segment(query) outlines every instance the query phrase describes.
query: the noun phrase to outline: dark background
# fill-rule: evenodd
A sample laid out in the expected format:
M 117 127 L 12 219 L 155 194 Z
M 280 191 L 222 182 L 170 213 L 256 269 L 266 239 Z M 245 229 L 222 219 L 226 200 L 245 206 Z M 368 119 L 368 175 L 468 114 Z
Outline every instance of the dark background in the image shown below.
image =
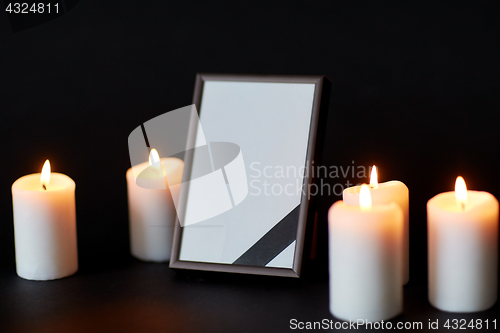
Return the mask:
M 196 72 L 261 74 L 326 75 L 333 81 L 324 153 L 325 166 L 378 165 L 381 181 L 396 179 L 405 182 L 410 190 L 411 256 L 411 281 L 405 292 L 406 315 L 410 310 L 434 316 L 426 301 L 426 202 L 435 194 L 453 189 L 456 176 L 463 175 L 470 189 L 485 190 L 500 198 L 500 101 L 500 1 L 401 2 L 365 1 L 254 2 L 217 4 L 210 1 L 81 1 L 65 14 L 47 23 L 14 33 L 6 14 L 0 12 L 0 95 L 2 154 L 0 185 L 0 307 L 0 322 L 26 331 L 41 326 L 50 331 L 59 318 L 70 318 L 66 328 L 89 318 L 114 327 L 136 312 L 138 322 L 155 322 L 167 313 L 170 320 L 149 328 L 166 327 L 186 315 L 174 300 L 187 307 L 191 296 L 205 306 L 189 318 L 197 330 L 222 327 L 252 331 L 252 326 L 240 327 L 246 310 L 252 316 L 267 314 L 267 310 L 249 310 L 272 299 L 270 311 L 285 305 L 292 315 L 299 305 L 302 320 L 328 317 L 327 276 L 318 276 L 315 282 L 285 282 L 281 279 L 228 275 L 192 277 L 172 273 L 163 265 L 142 264 L 131 259 L 129 249 L 125 172 L 130 166 L 127 143 L 128 134 L 141 123 L 165 112 L 190 104 Z M 54 171 L 65 173 L 76 181 L 78 234 L 80 270 L 76 277 L 44 284 L 20 280 L 15 274 L 11 186 L 18 177 L 39 171 L 48 157 Z M 327 210 L 339 197 L 322 196 L 318 211 L 321 223 L 326 223 Z M 119 308 L 98 312 L 103 299 L 123 299 Z M 213 313 L 214 309 L 243 305 L 241 316 Z M 278 322 L 264 315 L 259 325 L 274 325 L 274 330 L 287 329 L 288 321 Z M 164 284 L 166 280 L 177 281 L 175 299 Z M 133 290 L 142 295 L 153 295 L 142 308 Z M 67 297 L 82 307 L 77 310 L 60 300 Z M 491 320 L 498 316 L 498 306 L 487 314 Z M 123 288 L 108 292 L 121 280 Z M 319 311 L 301 309 L 303 303 Z M 199 300 L 201 292 L 212 301 Z M 169 298 L 166 308 L 156 307 Z M 102 315 L 88 314 L 89 307 Z M 345 183 L 346 179 L 335 179 L 330 182 Z M 213 319 L 203 322 L 203 315 Z

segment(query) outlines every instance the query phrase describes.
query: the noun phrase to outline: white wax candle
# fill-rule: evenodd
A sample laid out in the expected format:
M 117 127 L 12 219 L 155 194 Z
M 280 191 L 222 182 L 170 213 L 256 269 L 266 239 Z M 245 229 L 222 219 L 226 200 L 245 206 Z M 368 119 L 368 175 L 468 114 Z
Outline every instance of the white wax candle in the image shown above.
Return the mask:
M 337 318 L 347 320 L 365 319 L 369 321 L 377 321 L 390 319 L 402 313 L 403 307 L 402 267 L 403 227 L 403 213 L 400 207 L 395 203 L 373 206 L 359 206 L 348 205 L 341 201 L 337 201 L 329 210 L 329 267 L 330 289 L 330 311 Z
M 467 191 L 463 183 L 462 198 L 454 192 L 449 192 L 438 194 L 427 202 L 428 228 L 428 258 L 429 300 L 432 305 L 441 310 L 452 312 L 473 312 L 485 310 L 493 306 L 497 299 L 498 277 L 498 224 L 499 204 L 495 197 L 489 193 L 476 191 Z M 460 191 L 460 181 L 457 181 L 457 191 Z
M 136 183 L 131 167 L 126 174 L 128 193 L 130 237 L 131 252 L 134 257 L 146 261 L 162 262 L 170 260 L 174 226 L 177 216 L 172 196 L 178 196 L 178 193 L 171 193 L 169 187 L 152 189 L 139 187 Z M 147 182 L 165 184 L 165 179 L 170 186 L 181 182 L 184 162 L 177 158 L 163 158 L 161 164 L 156 167 L 152 166 L 147 162 L 134 166 L 134 170 L 139 174 L 143 184 Z
M 75 200 L 75 182 L 66 175 L 58 173 L 52 173 L 48 182 L 41 184 L 41 174 L 37 173 L 22 177 L 15 181 L 12 186 L 15 241 L 16 267 L 17 273 L 20 277 L 31 280 L 48 280 L 61 278 L 74 274 L 78 269 L 76 225 Z
M 373 179 L 373 171 L 372 171 L 372 179 L 370 183 L 371 190 L 372 202 L 375 205 L 383 205 L 394 202 L 400 206 L 403 212 L 404 220 L 403 269 L 403 284 L 407 284 L 409 280 L 409 216 L 409 191 L 407 186 L 403 183 L 399 181 L 391 181 L 380 183 Z M 343 199 L 346 204 L 351 205 L 358 205 L 359 199 L 359 194 L 361 186 L 348 187 L 343 192 Z M 376 170 L 375 167 L 372 169 Z

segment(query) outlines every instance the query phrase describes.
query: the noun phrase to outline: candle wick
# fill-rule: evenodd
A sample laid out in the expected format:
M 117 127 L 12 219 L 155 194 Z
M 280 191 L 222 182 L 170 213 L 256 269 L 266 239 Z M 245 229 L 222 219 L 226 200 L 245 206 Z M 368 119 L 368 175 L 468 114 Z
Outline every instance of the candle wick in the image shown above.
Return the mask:
M 465 202 L 461 202 L 461 206 L 462 210 L 465 210 Z
M 46 190 L 47 190 L 47 189 L 45 184 L 42 184 L 43 189 Z

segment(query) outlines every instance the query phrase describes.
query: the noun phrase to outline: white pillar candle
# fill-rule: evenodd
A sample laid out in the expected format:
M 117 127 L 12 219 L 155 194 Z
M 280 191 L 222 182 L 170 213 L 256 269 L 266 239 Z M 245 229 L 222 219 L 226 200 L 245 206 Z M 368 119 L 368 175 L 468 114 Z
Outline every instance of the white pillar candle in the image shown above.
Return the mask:
M 383 205 L 394 202 L 400 206 L 403 212 L 404 220 L 404 233 L 403 256 L 403 284 L 407 284 L 410 276 L 409 273 L 409 242 L 409 191 L 407 186 L 403 183 L 399 181 L 390 181 L 379 184 L 376 168 L 374 165 L 371 173 L 370 186 L 371 190 L 372 202 L 375 205 Z M 358 205 L 359 199 L 360 186 L 348 187 L 343 192 L 343 199 L 346 204 L 351 205 Z
M 58 173 L 50 173 L 50 165 L 47 159 L 41 173 L 33 174 L 22 177 L 15 181 L 12 187 L 15 240 L 16 270 L 20 277 L 31 280 L 49 280 L 61 278 L 74 274 L 78 269 L 76 225 L 75 200 L 75 182 L 66 175 Z
M 178 193 L 173 193 L 168 187 L 181 182 L 184 162 L 177 158 L 163 158 L 159 164 L 159 156 L 155 149 L 151 149 L 150 162 L 145 162 L 133 167 L 143 184 L 150 181 L 154 188 L 143 188 L 137 185 L 132 168 L 128 169 L 126 174 L 128 193 L 130 240 L 130 246 L 132 255 L 140 260 L 158 262 L 164 262 L 170 260 L 174 226 L 177 216 L 172 196 L 178 196 Z M 156 182 L 164 186 L 155 186 Z
M 498 231 L 499 205 L 497 200 L 491 193 L 476 191 L 467 191 L 463 178 L 459 177 L 456 183 L 455 192 L 449 192 L 438 194 L 427 202 L 428 232 L 428 258 L 429 300 L 432 305 L 440 310 L 452 312 L 473 312 L 485 310 L 493 306 L 497 299 L 498 275 Z
M 403 213 L 400 207 L 395 203 L 384 205 L 371 206 L 370 191 L 365 184 L 361 189 L 360 204 L 355 206 L 346 204 L 341 201 L 336 202 L 329 210 L 329 256 L 330 312 L 336 317 L 343 320 L 351 320 L 364 319 L 370 321 L 378 321 L 390 319 L 403 312 L 402 262 L 403 230 Z

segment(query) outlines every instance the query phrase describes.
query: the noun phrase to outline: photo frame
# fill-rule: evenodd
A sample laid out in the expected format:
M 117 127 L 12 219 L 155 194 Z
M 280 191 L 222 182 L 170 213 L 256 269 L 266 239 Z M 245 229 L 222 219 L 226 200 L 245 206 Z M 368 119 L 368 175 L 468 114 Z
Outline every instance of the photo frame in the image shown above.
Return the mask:
M 315 252 L 315 231 L 317 227 L 315 196 L 310 196 L 309 189 L 316 181 L 312 169 L 314 165 L 320 165 L 331 83 L 325 76 L 290 76 L 211 74 L 197 74 L 193 102 L 197 108 L 202 130 L 197 125 L 189 131 L 188 141 L 195 142 L 201 130 L 206 138 L 213 170 L 222 172 L 232 205 L 228 210 L 196 223 L 186 225 L 179 222 L 175 225 L 170 268 L 295 277 L 300 277 L 305 267 Z M 211 205 L 191 204 L 196 199 L 189 195 L 190 185 L 184 185 L 178 202 L 183 208 L 183 216 L 192 215 L 212 209 Z M 197 161 L 201 159 L 201 150 L 192 149 L 185 152 L 184 179 L 193 179 Z M 223 149 L 222 143 L 236 146 L 231 148 L 232 157 L 217 161 L 217 152 Z M 247 179 L 246 185 L 234 180 L 235 164 L 239 169 L 244 168 Z

